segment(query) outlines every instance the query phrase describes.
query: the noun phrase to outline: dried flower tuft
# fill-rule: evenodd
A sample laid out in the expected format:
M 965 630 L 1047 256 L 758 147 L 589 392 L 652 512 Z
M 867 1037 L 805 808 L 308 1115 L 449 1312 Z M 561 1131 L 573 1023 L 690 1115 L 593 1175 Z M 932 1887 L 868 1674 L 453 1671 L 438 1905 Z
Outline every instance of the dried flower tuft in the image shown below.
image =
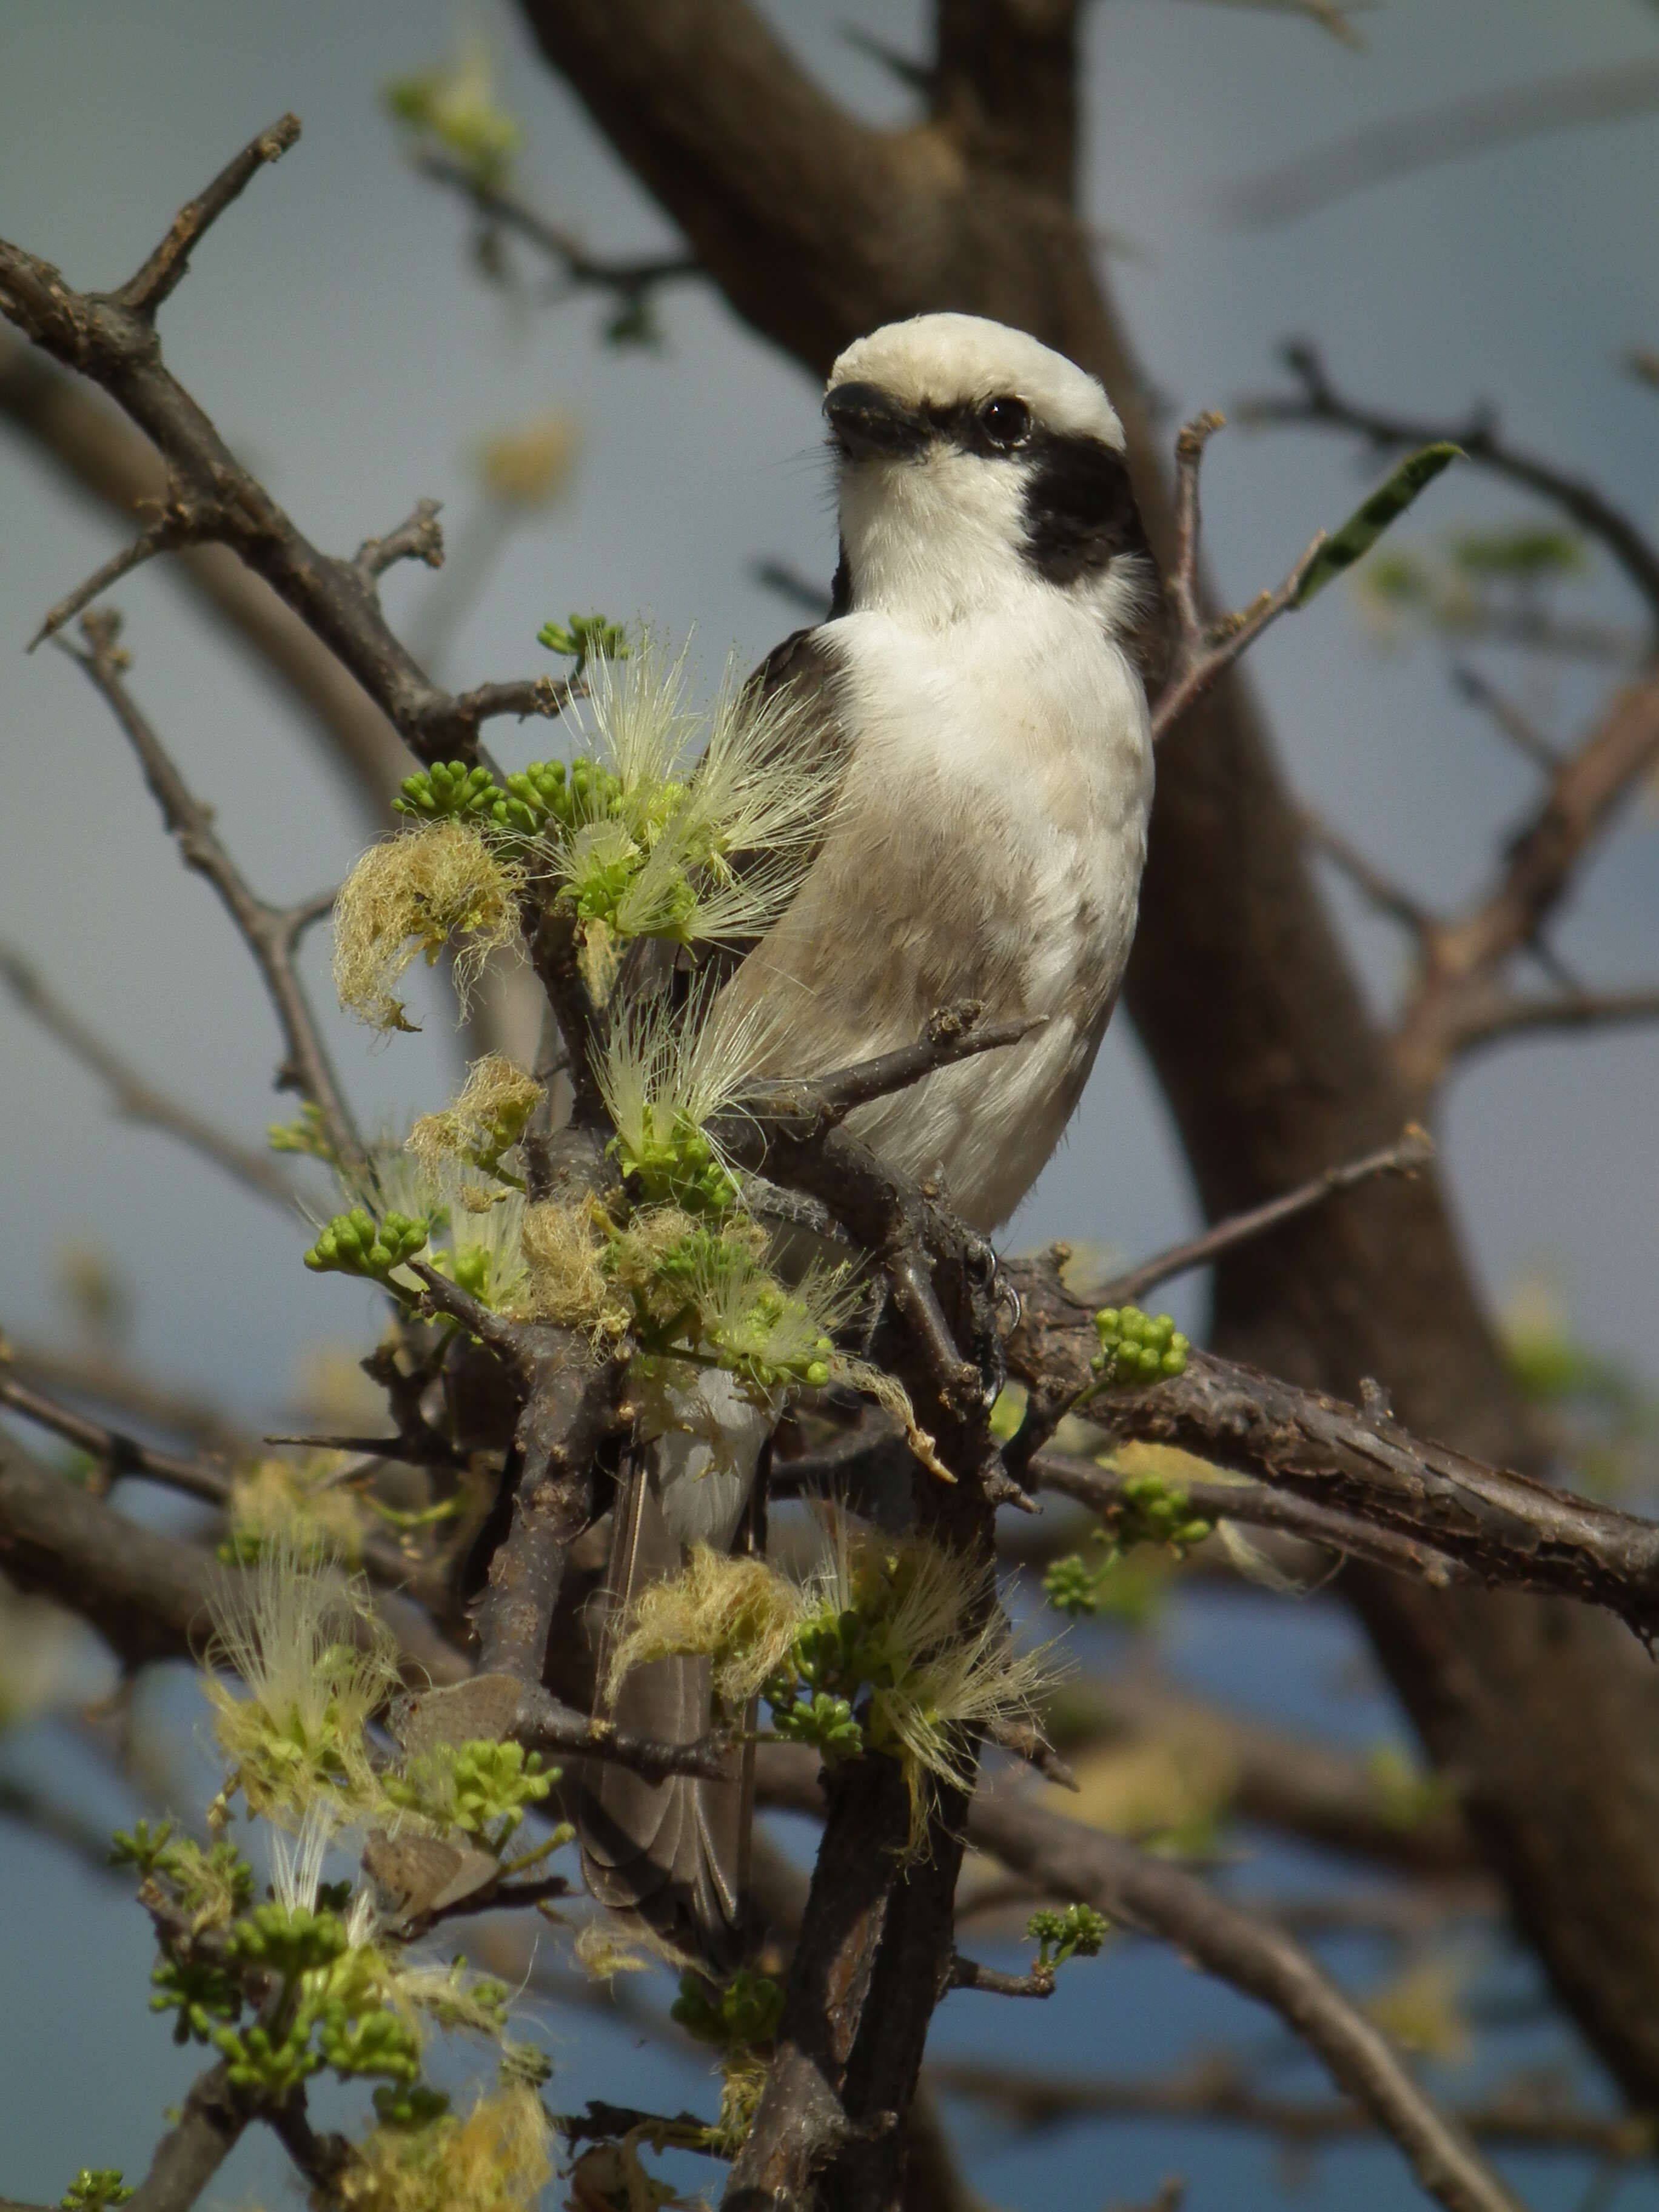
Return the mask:
M 463 1011 L 489 954 L 515 943 L 518 933 L 517 903 L 527 881 L 522 866 L 489 843 L 475 826 L 453 817 L 428 823 L 373 847 L 362 856 L 342 886 L 336 906 L 334 976 L 341 1004 L 383 1031 L 411 1027 L 392 988 L 418 953 L 431 964 L 452 940 L 455 945 L 454 976 Z

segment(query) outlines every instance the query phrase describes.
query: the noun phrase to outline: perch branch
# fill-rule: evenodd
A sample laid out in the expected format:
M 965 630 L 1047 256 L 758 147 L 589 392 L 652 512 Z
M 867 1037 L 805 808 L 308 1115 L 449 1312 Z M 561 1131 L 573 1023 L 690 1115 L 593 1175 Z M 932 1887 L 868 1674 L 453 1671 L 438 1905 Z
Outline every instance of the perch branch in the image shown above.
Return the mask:
M 1146 1388 L 1103 1390 L 1088 1398 L 1088 1417 L 1116 1439 L 1165 1443 L 1424 1547 L 1427 1573 L 1439 1554 L 1493 1587 L 1545 1591 L 1607 1607 L 1646 1642 L 1659 1633 L 1659 1525 L 1481 1462 L 1439 1443 L 1416 1437 L 1378 1408 L 1358 1408 L 1195 1351 L 1183 1375 Z M 1009 1345 L 1010 1369 L 1050 1407 L 1085 1398 L 1094 1382 L 1089 1364 L 1097 1345 L 1090 1310 L 1063 1289 L 1050 1263 L 1036 1262 L 1009 1270 L 1024 1303 L 1022 1322 Z

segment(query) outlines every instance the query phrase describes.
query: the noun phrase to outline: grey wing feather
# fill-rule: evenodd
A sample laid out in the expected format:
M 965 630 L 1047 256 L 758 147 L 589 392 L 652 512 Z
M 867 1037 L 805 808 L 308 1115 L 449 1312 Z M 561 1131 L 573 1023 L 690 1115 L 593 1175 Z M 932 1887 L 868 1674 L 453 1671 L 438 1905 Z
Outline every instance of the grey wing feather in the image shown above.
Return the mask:
M 839 696 L 840 677 L 820 626 L 798 630 L 782 641 L 752 672 L 744 684 L 744 695 L 763 702 L 787 690 L 799 696 L 804 711 L 784 724 L 780 741 L 799 751 L 844 760 L 851 746 Z M 709 979 L 717 989 L 729 981 L 759 940 L 747 937 L 686 948 L 663 939 L 636 939 L 623 963 L 617 989 L 620 1000 L 667 991 L 680 1004 L 695 981 Z M 762 862 L 761 854 L 731 855 L 732 872 L 740 878 Z M 802 856 L 803 875 L 815 856 L 815 848 Z

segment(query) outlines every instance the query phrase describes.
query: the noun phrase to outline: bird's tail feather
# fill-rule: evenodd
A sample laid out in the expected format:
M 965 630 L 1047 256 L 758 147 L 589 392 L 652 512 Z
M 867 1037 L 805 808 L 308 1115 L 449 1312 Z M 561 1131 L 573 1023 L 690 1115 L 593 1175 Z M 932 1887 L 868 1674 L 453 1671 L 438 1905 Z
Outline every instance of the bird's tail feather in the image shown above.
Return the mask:
M 733 1965 L 742 1952 L 753 1781 L 752 1746 L 732 1754 L 730 1778 L 715 1781 L 672 1775 L 655 1783 L 613 1762 L 588 1761 L 579 1787 L 576 1816 L 585 1880 L 598 1902 L 672 1948 L 719 1970 Z M 612 1651 L 641 1590 L 682 1567 L 682 1545 L 667 1523 L 652 1474 L 653 1451 L 639 1454 L 620 1480 L 606 1588 L 609 1597 L 599 1658 L 599 1714 L 623 1729 L 671 1743 L 693 1742 L 707 1732 L 710 1712 L 709 1663 L 702 1657 L 674 1657 L 633 1668 L 609 1700 L 604 1692 Z

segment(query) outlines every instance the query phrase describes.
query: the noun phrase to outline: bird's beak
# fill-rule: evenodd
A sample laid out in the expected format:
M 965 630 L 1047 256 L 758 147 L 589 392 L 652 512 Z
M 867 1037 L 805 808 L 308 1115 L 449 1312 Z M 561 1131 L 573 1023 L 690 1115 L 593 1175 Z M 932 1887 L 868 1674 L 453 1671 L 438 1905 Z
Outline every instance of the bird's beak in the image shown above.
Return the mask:
M 849 380 L 834 386 L 824 398 L 823 411 L 830 426 L 832 442 L 845 459 L 856 459 L 912 458 L 927 444 L 931 431 L 924 418 L 875 384 Z

